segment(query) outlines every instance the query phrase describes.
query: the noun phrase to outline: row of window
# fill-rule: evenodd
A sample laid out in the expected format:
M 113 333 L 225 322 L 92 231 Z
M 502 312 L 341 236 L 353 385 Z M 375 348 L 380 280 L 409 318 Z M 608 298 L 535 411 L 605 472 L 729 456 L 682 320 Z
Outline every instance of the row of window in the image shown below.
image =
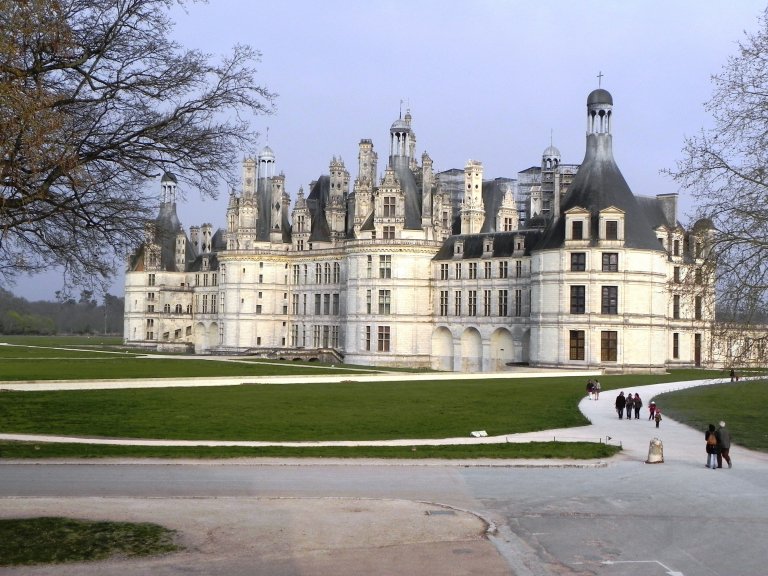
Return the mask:
M 616 272 L 619 270 L 618 257 L 618 253 L 612 252 L 604 252 L 602 255 L 602 271 L 607 272 Z M 586 271 L 587 258 L 585 252 L 573 252 L 569 255 L 571 256 L 570 269 L 572 271 Z
M 453 300 L 453 316 L 494 316 L 493 291 L 487 289 L 482 291 L 472 290 L 467 291 L 466 311 L 463 306 L 464 298 L 462 291 L 454 291 Z M 513 292 L 512 311 L 512 316 L 520 317 L 528 313 L 530 301 L 530 292 L 517 289 Z M 510 316 L 509 297 L 509 290 L 503 289 L 497 291 L 496 308 L 496 315 L 502 317 Z M 439 296 L 438 316 L 449 316 L 449 290 L 441 290 Z M 529 302 L 524 302 L 524 296 Z
M 292 347 L 335 348 L 339 348 L 339 338 L 340 330 L 338 325 L 315 325 L 309 326 L 312 332 L 308 333 L 308 326 L 295 324 L 290 327 L 290 342 Z
M 314 315 L 340 315 L 340 294 L 334 293 L 332 294 L 314 294 Z M 296 315 L 301 314 L 305 315 L 310 313 L 308 294 L 293 294 L 291 302 L 292 313 Z
M 618 286 L 601 286 L 601 314 L 613 315 L 618 314 Z M 582 285 L 572 285 L 570 288 L 570 314 L 586 314 L 586 286 Z
M 493 278 L 493 262 L 486 261 L 481 263 L 475 262 L 459 262 L 453 264 L 454 271 L 453 276 L 454 279 L 462 279 L 464 274 L 464 270 L 466 270 L 467 278 L 471 280 L 479 278 L 479 274 L 482 269 L 483 279 L 489 279 Z M 509 278 L 509 261 L 499 261 L 497 269 L 497 278 Z M 514 276 L 518 278 L 527 275 L 528 271 L 522 260 L 515 260 Z M 451 263 L 440 263 L 440 280 L 447 280 L 451 279 L 450 270 Z M 481 270 L 479 264 L 483 265 Z M 463 265 L 466 264 L 466 269 Z
M 314 284 L 320 284 L 339 283 L 341 280 L 341 267 L 339 262 L 332 263 L 316 263 L 314 266 Z M 309 284 L 311 265 L 307 264 L 300 265 L 295 263 L 292 268 L 293 284 Z
M 615 331 L 601 331 L 601 361 L 617 361 L 618 339 L 618 333 Z M 585 360 L 585 330 L 570 330 L 569 337 L 569 356 L 570 360 Z M 679 333 L 673 333 L 672 348 L 672 357 L 679 360 L 680 354 L 680 337 Z M 699 345 L 700 335 L 696 335 L 697 345 Z

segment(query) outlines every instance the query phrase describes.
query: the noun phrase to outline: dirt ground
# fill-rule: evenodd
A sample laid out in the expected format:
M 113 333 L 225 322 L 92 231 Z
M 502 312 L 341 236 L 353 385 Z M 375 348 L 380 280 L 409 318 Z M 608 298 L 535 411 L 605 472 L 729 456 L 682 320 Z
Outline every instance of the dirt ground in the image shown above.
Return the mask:
M 186 549 L 182 552 L 146 559 L 117 559 L 99 562 L 0 569 L 1 575 L 47 576 L 138 575 L 249 575 L 292 576 L 425 574 L 501 576 L 510 574 L 510 568 L 486 536 L 488 524 L 471 513 L 411 501 L 334 498 L 239 498 L 9 498 L 2 501 L 0 517 L 66 516 L 87 519 L 154 522 L 177 531 L 179 543 Z

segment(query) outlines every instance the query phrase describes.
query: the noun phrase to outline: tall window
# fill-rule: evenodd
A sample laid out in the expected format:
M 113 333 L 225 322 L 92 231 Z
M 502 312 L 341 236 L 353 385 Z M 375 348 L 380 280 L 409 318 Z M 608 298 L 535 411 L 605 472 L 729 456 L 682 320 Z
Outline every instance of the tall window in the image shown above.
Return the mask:
M 154 274 L 148 274 L 148 285 L 151 286 L 155 286 L 156 280 L 156 275 Z
M 320 263 L 316 263 L 315 268 L 315 283 L 318 284 L 322 282 L 322 266 Z
M 583 221 L 572 221 L 572 240 L 583 240 Z
M 582 285 L 570 286 L 570 314 L 585 314 L 585 286 Z
M 602 271 L 607 272 L 617 272 L 619 268 L 618 267 L 618 253 L 614 253 L 602 253 Z
M 340 294 L 336 293 L 332 295 L 332 313 L 337 316 L 340 312 Z
M 379 278 L 392 278 L 391 267 L 391 255 L 379 255 Z
M 681 279 L 680 272 L 680 267 L 676 265 L 673 269 L 673 279 L 674 283 L 680 283 Z
M 498 304 L 499 316 L 504 317 L 508 316 L 508 290 L 504 289 L 499 290 L 499 297 Z
M 679 319 L 680 317 L 680 295 L 673 295 L 673 309 L 672 313 L 674 319 Z
M 292 313 L 294 314 L 298 314 L 299 312 L 299 295 L 297 294 L 292 294 Z
M 371 326 L 365 326 L 364 337 L 364 348 L 367 352 L 371 350 Z
M 300 266 L 298 265 L 293 265 L 292 269 L 293 273 L 293 283 L 295 284 L 299 284 L 300 278 Z
M 383 199 L 383 218 L 394 218 L 396 214 L 395 207 L 395 197 L 389 196 L 385 196 Z
M 673 337 L 672 348 L 673 346 L 672 354 L 674 359 L 678 359 L 679 357 L 679 333 L 673 333 Z
M 617 361 L 617 331 L 601 331 L 601 361 Z
M 367 314 L 371 314 L 372 310 L 372 301 L 371 290 L 367 290 L 366 293 L 366 312 Z
M 610 220 L 606 222 L 606 240 L 618 240 L 618 222 L 616 221 Z
M 468 295 L 468 316 L 477 316 L 477 290 L 469 290 Z
M 439 308 L 441 316 L 448 316 L 448 300 L 449 298 L 447 290 L 440 290 L 440 299 Z
M 456 263 L 455 266 L 455 278 L 457 279 L 461 279 L 462 277 L 462 267 L 461 263 Z
M 514 312 L 515 310 L 514 316 L 518 317 L 522 315 L 522 309 L 523 305 L 522 298 L 522 290 L 516 288 L 514 296 Z
M 391 308 L 391 290 L 378 290 L 378 314 L 390 314 Z
M 333 282 L 335 283 L 339 283 L 340 281 L 340 264 L 336 261 L 333 265 Z
M 372 278 L 372 262 L 373 258 L 370 254 L 367 257 L 367 278 Z
M 456 316 L 460 316 L 461 314 L 462 295 L 461 291 L 455 291 L 454 295 L 455 299 L 454 306 L 454 315 Z
M 520 260 L 516 260 L 515 263 L 515 276 L 518 278 L 522 276 L 522 261 Z
M 484 263 L 484 278 L 489 280 L 492 276 L 492 264 L 489 260 Z
M 586 253 L 582 252 L 571 253 L 571 271 L 585 271 L 586 267 Z
M 320 315 L 321 313 L 321 298 L 322 298 L 321 294 L 315 294 L 315 312 L 314 310 L 315 315 Z
M 331 279 L 331 268 L 330 263 L 325 263 L 324 266 L 324 282 L 326 283 L 330 283 Z
M 379 352 L 390 352 L 390 326 L 379 326 L 378 329 L 378 348 L 377 348 Z
M 696 320 L 702 320 L 702 295 L 696 295 L 694 302 L 694 314 Z
M 572 360 L 585 360 L 585 332 L 582 330 L 571 330 L 569 337 L 569 358 Z
M 485 289 L 483 295 L 484 293 L 483 308 L 483 316 L 491 316 L 491 290 Z
M 449 265 L 446 263 L 441 263 L 440 266 L 440 279 L 443 280 L 448 280 L 449 278 Z
M 469 264 L 469 279 L 476 279 L 477 277 L 477 264 L 476 262 L 472 262 L 470 263 Z
M 613 315 L 618 314 L 618 286 L 603 286 L 601 290 L 601 314 L 609 314 Z
M 330 303 L 331 301 L 330 294 L 324 294 L 323 297 L 323 314 L 325 315 L 329 315 L 330 313 Z
M 507 278 L 508 276 L 508 262 L 506 261 L 500 261 L 499 264 L 499 278 Z

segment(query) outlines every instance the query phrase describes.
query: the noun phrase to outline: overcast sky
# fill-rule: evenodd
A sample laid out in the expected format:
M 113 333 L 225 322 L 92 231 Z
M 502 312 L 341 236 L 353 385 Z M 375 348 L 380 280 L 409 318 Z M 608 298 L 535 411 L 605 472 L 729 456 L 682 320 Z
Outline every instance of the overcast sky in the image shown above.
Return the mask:
M 260 51 L 259 82 L 278 94 L 275 115 L 255 118 L 253 128 L 261 134 L 260 147 L 268 143 L 276 154 L 276 169 L 286 175 L 286 188 L 291 196 L 327 171 L 332 156 L 342 157 L 353 180 L 357 173 L 357 145 L 361 138 L 372 138 L 382 172 L 389 150 L 389 128 L 400 112 L 400 102 L 411 111 L 419 156 L 427 150 L 437 171 L 464 167 L 469 158 L 483 162 L 485 178 L 514 177 L 518 171 L 540 163 L 542 151 L 552 142 L 560 150 L 564 163 L 580 163 L 585 151 L 586 97 L 598 84 L 598 73 L 603 72 L 602 85 L 614 98 L 613 132 L 614 156 L 634 194 L 645 195 L 678 192 L 674 183 L 659 170 L 676 165 L 685 138 L 710 123 L 703 105 L 712 93 L 711 75 L 719 71 L 747 31 L 755 31 L 766 0 L 615 1 L 411 0 L 283 0 L 277 3 L 248 0 L 212 0 L 208 5 L 195 3 L 174 11 L 177 37 L 185 46 L 223 55 L 236 43 L 248 43 Z M 202 202 L 195 190 L 185 190 L 186 200 L 177 207 L 184 228 L 206 222 L 224 227 L 227 194 L 224 188 L 218 200 Z M 13 290 L 29 299 L 52 299 L 61 282 L 52 276 L 20 282 Z M 694 207 L 690 199 L 681 194 L 681 222 L 687 223 Z M 111 292 L 122 296 L 122 275 Z

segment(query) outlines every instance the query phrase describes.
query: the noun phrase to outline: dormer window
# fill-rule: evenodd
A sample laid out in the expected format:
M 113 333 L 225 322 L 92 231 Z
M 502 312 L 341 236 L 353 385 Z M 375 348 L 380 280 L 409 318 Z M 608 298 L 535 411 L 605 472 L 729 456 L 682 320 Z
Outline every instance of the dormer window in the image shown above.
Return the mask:
M 625 213 L 621 209 L 611 206 L 600 211 L 599 218 L 599 240 L 608 242 L 612 245 L 617 246 L 624 242 L 625 236 Z
M 493 240 L 489 238 L 488 238 L 484 240 L 484 247 L 483 251 L 484 255 L 488 256 L 492 255 L 493 249 Z
M 458 241 L 455 243 L 454 250 L 454 255 L 460 256 L 463 252 L 463 241 Z
M 605 238 L 608 240 L 618 240 L 618 222 L 614 220 L 607 220 L 606 223 L 606 233 Z
M 583 240 L 583 221 L 572 221 L 572 226 L 571 231 L 572 229 L 571 239 L 576 240 Z
M 590 218 L 590 212 L 583 208 L 579 207 L 575 207 L 565 211 L 565 238 L 566 242 L 575 242 L 578 246 L 585 245 L 585 241 L 590 241 L 590 230 L 589 226 Z

